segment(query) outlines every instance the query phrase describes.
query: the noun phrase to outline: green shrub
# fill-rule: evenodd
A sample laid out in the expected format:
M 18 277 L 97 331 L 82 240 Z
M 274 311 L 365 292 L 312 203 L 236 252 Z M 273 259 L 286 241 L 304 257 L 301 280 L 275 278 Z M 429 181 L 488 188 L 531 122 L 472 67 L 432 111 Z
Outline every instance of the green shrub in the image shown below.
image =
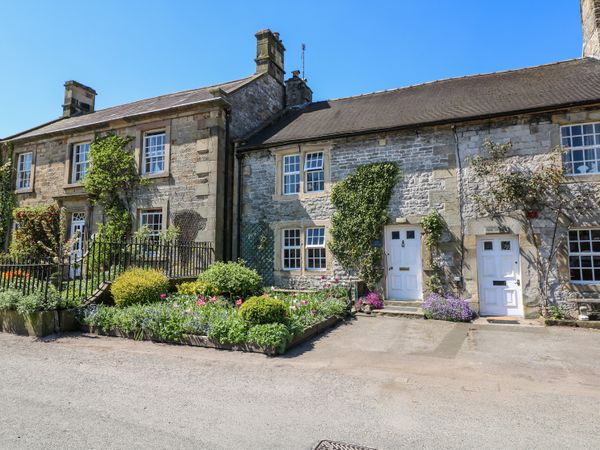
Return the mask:
M 23 295 L 20 291 L 13 289 L 8 289 L 8 290 L 0 292 L 0 310 L 15 310 L 19 302 L 23 297 Z
M 195 281 L 193 282 L 186 282 L 180 283 L 177 287 L 177 293 L 184 295 L 201 295 L 210 297 L 218 295 L 219 293 L 218 289 L 209 283 L 204 281 Z
M 134 268 L 128 270 L 119 276 L 112 285 L 111 290 L 116 305 L 123 307 L 138 304 L 150 303 L 158 300 L 161 294 L 166 293 L 169 287 L 168 278 L 157 270 Z
M 224 344 L 240 344 L 246 341 L 247 337 L 247 324 L 238 316 L 234 314 L 216 319 L 211 323 L 207 335 L 212 340 Z
M 261 291 L 262 283 L 262 279 L 256 271 L 248 268 L 242 263 L 230 262 L 226 263 L 222 262 L 216 262 L 209 267 L 206 271 L 199 276 L 198 280 L 206 282 L 215 287 L 221 295 L 227 295 L 231 298 L 240 297 L 245 298 L 249 296 L 255 295 Z
M 251 327 L 247 334 L 248 341 L 252 342 L 263 348 L 275 348 L 281 353 L 283 353 L 291 337 L 289 330 L 284 324 L 278 323 L 272 323 L 268 324 L 262 324 Z
M 271 298 L 267 296 L 262 296 L 260 297 L 252 297 L 242 304 L 239 310 L 240 316 L 247 322 L 254 325 L 273 323 L 285 323 L 287 312 L 287 306 L 280 300 Z

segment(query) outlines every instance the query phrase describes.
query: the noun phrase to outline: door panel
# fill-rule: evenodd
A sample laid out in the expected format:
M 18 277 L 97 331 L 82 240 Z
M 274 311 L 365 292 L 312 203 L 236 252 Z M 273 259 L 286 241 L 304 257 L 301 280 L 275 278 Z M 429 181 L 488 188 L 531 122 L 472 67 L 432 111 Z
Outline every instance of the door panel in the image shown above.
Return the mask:
M 520 256 L 518 238 L 503 236 L 481 238 L 478 243 L 477 251 L 480 310 L 480 315 L 500 315 L 523 316 L 521 296 L 520 275 Z
M 387 269 L 386 277 L 387 283 L 387 297 L 390 299 L 403 300 L 417 300 L 422 298 L 422 284 L 421 239 L 420 230 L 415 227 L 405 227 L 394 226 L 386 228 L 385 237 L 386 247 Z

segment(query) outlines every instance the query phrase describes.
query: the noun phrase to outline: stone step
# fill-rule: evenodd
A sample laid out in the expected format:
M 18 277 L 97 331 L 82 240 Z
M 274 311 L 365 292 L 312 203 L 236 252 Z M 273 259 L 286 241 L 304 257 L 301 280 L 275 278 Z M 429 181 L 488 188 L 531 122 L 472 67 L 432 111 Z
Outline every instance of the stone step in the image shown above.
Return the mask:
M 400 300 L 385 300 L 384 303 L 384 307 L 392 306 L 411 307 L 416 307 L 420 308 L 422 305 L 423 301 L 421 300 L 410 301 Z
M 424 317 L 422 308 L 414 306 L 384 306 L 384 308 L 379 310 L 374 310 L 373 313 L 378 316 L 387 316 L 400 317 L 415 318 L 419 319 Z

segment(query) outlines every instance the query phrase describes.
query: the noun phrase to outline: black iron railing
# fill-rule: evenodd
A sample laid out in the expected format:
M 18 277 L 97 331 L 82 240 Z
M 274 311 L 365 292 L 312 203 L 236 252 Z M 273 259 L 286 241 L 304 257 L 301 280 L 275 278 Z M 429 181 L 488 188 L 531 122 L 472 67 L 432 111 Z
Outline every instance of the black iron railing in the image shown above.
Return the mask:
M 51 284 L 67 299 L 79 299 L 85 302 L 92 299 L 122 273 L 132 267 L 154 269 L 161 272 L 170 279 L 196 278 L 214 261 L 214 250 L 211 243 L 201 242 L 166 242 L 150 239 L 135 239 L 119 242 L 110 241 L 94 238 L 83 244 L 81 255 L 73 254 L 60 260 L 21 260 L 7 257 L 0 260 L 0 290 L 12 288 L 20 290 L 26 295 L 35 291 L 47 293 Z

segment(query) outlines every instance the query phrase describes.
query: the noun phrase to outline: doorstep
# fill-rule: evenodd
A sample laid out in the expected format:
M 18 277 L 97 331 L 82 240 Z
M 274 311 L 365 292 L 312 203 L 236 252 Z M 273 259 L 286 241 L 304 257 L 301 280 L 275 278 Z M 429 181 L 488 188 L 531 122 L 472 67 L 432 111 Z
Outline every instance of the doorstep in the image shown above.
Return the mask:
M 505 326 L 507 327 L 522 326 L 528 326 L 543 327 L 544 323 L 537 319 L 524 319 L 523 317 L 513 316 L 486 316 L 482 317 L 480 316 L 471 322 L 475 325 Z
M 412 304 L 418 302 L 394 302 L 394 304 L 390 304 L 387 301 L 383 309 L 373 310 L 372 315 L 379 316 L 384 316 L 399 317 L 420 319 L 424 319 L 424 314 L 420 303 L 415 305 Z

